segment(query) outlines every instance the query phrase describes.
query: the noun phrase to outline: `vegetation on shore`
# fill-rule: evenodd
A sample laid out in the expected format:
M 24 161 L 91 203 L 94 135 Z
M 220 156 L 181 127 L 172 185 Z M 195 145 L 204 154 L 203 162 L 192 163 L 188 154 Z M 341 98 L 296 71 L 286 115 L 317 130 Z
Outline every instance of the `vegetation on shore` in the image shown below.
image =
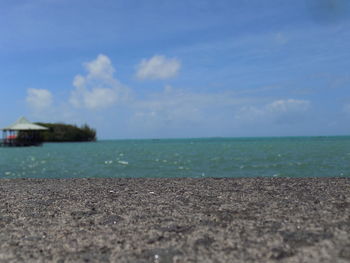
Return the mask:
M 48 128 L 49 130 L 41 132 L 41 138 L 43 142 L 81 142 L 96 141 L 96 130 L 91 128 L 86 124 L 79 127 L 75 125 L 59 123 L 35 123 Z

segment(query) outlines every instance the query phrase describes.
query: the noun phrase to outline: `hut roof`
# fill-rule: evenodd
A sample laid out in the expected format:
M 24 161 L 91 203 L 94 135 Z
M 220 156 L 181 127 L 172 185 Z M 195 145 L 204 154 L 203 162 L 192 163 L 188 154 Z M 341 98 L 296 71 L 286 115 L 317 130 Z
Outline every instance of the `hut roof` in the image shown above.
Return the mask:
M 21 118 L 11 125 L 2 129 L 4 131 L 8 131 L 13 130 L 11 131 L 32 130 L 48 130 L 48 128 L 42 126 L 29 122 L 26 118 L 22 117 Z

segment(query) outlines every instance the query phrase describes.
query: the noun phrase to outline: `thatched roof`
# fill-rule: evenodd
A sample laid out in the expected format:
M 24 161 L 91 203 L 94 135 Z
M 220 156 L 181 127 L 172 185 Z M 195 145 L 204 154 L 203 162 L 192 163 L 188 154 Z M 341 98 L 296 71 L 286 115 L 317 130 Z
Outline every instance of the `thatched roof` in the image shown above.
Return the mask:
M 26 118 L 22 117 L 21 118 L 11 125 L 2 129 L 4 131 L 20 131 L 37 130 L 48 130 L 48 128 L 29 122 Z

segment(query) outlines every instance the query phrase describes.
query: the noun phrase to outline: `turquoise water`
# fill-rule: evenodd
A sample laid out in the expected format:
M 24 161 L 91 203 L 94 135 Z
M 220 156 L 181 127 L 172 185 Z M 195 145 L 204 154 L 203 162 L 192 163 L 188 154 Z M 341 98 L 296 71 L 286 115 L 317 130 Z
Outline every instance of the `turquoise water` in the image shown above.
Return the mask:
M 98 177 L 237 177 L 273 176 L 278 177 L 314 177 L 337 176 L 350 176 L 350 137 L 286 137 L 284 138 L 223 138 L 201 139 L 137 140 L 126 140 L 104 141 L 93 143 L 48 143 L 40 147 L 18 148 L 0 148 L 0 177 L 5 178 L 31 177 L 42 178 Z

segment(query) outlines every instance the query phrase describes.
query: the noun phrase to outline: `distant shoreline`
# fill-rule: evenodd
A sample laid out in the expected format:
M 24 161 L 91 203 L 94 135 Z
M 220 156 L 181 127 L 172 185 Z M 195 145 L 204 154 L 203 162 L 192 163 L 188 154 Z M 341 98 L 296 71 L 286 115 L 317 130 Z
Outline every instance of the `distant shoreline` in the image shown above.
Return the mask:
M 147 140 L 152 141 L 173 140 L 211 140 L 209 139 L 216 140 L 226 140 L 224 139 L 233 140 L 243 140 L 248 139 L 246 140 L 263 139 L 287 139 L 292 138 L 299 139 L 306 138 L 304 139 L 311 138 L 344 138 L 349 137 L 350 140 L 350 134 L 348 135 L 323 135 L 317 136 L 319 135 L 311 136 L 261 136 L 255 137 L 257 136 L 245 137 L 183 137 L 175 138 L 177 137 L 165 138 L 118 138 L 110 139 L 112 138 L 106 139 L 99 139 L 98 141 L 129 141 L 138 141 Z
M 2 212 L 0 217 L 1 233 L 0 260 L 5 261 L 65 261 L 72 262 L 88 260 L 98 262 L 157 262 L 189 261 L 198 262 L 208 261 L 229 262 L 275 262 L 281 260 L 320 262 L 350 261 L 350 239 L 349 217 L 350 211 L 350 178 L 273 178 L 216 178 L 197 179 L 183 178 L 141 179 L 114 178 L 86 179 L 1 179 L 0 208 Z

